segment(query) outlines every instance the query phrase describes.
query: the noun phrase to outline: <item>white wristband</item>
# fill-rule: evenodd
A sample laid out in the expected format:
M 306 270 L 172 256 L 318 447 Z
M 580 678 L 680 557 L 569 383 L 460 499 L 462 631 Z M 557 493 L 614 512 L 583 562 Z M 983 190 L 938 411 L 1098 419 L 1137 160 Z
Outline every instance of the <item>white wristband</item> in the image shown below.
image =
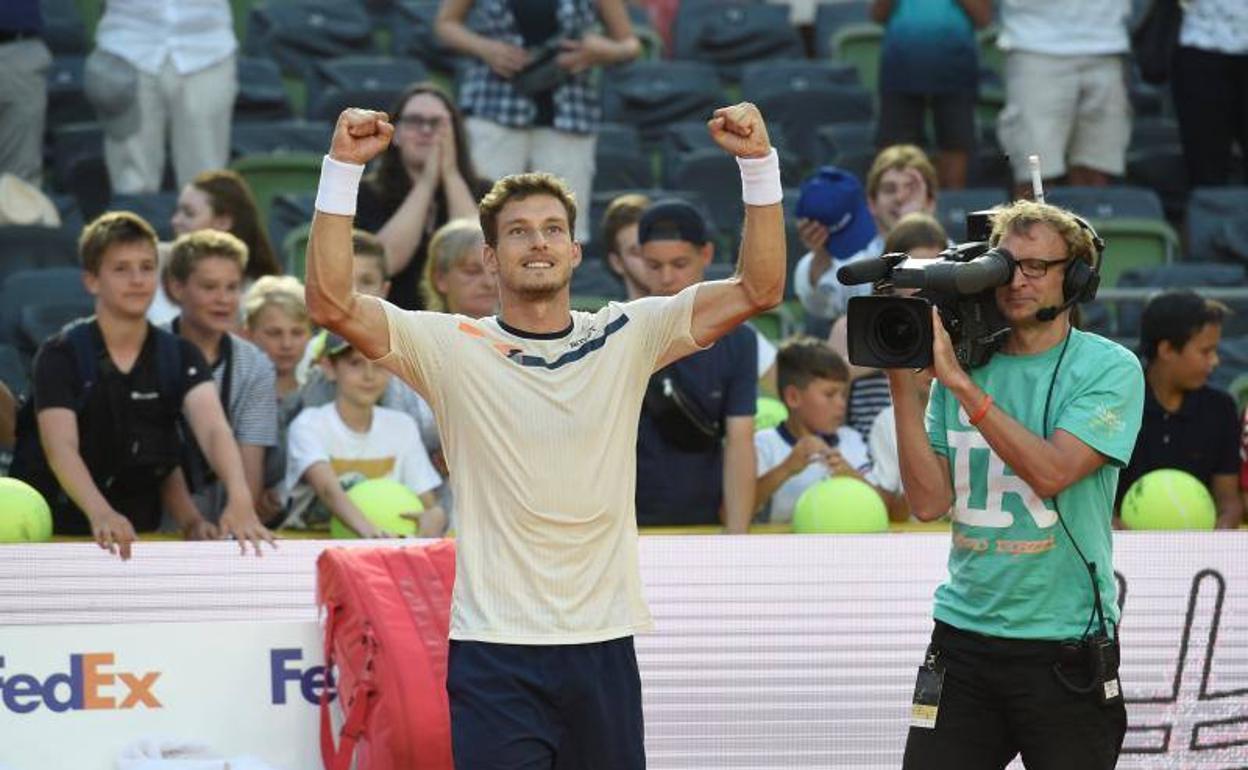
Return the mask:
M 315 205 L 316 210 L 331 214 L 349 216 L 355 216 L 358 189 L 365 165 L 340 162 L 333 159 L 328 155 L 324 155 Z
M 773 148 L 767 156 L 760 158 L 737 158 L 742 184 L 742 199 L 748 205 L 763 206 L 781 203 L 783 196 L 777 150 Z

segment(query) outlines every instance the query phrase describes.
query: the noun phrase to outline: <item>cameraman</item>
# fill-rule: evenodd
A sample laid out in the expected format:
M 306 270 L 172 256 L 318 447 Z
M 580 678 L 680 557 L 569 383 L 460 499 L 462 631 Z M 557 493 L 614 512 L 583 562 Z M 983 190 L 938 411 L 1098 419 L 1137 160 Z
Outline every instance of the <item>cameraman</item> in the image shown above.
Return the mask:
M 904 760 L 904 768 L 1002 768 L 1020 752 L 1028 768 L 1113 768 L 1125 733 L 1126 717 L 1117 679 L 1117 624 L 1119 616 L 1112 562 L 1111 517 L 1117 474 L 1130 458 L 1141 420 L 1144 380 L 1136 357 L 1110 340 L 1073 328 L 1069 311 L 1079 287 L 1063 287 L 1074 260 L 1095 265 L 1093 235 L 1063 209 L 1024 200 L 995 213 L 990 243 L 1011 253 L 1016 261 L 1010 282 L 995 289 L 995 301 L 1011 329 L 1003 348 L 988 363 L 968 373 L 957 363 L 949 336 L 934 309 L 933 384 L 925 432 L 923 409 L 910 371 L 889 369 L 903 485 L 914 515 L 928 521 L 949 513 L 953 521 L 948 580 L 936 591 L 932 640 L 918 678 L 914 709 Z

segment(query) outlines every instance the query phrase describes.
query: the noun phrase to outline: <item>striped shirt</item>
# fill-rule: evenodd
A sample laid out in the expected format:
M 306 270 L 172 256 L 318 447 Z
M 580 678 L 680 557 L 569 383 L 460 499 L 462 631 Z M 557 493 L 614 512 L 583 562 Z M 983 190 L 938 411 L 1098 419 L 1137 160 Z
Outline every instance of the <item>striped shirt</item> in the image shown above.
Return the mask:
M 876 417 L 882 410 L 891 405 L 891 396 L 886 375 L 882 371 L 856 379 L 851 384 L 847 410 L 846 422 L 863 436 L 870 435 L 871 428 Z

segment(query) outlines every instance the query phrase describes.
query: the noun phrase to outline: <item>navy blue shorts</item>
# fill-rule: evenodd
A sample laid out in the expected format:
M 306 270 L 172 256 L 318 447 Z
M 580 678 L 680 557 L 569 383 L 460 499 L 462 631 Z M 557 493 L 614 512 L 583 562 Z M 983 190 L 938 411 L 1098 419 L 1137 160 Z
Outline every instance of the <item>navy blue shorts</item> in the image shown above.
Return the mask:
M 450 640 L 448 682 L 455 770 L 645 770 L 644 735 L 640 680 L 632 636 L 599 643 L 566 645 L 516 645 Z

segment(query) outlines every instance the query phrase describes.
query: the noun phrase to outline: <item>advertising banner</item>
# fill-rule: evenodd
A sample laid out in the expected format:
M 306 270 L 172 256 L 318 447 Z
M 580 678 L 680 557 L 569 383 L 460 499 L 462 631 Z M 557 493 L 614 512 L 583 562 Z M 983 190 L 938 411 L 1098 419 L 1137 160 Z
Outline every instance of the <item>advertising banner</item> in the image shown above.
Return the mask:
M 205 744 L 222 757 L 251 757 L 279 770 L 319 769 L 316 699 L 325 683 L 314 597 L 316 556 L 328 543 L 283 542 L 277 551 L 243 559 L 231 544 L 141 543 L 130 563 L 122 563 L 89 544 L 0 547 L 0 766 L 8 770 L 125 770 L 117 758 L 138 742 L 164 740 Z M 644 537 L 641 542 L 642 573 L 657 629 L 636 640 L 644 690 L 648 766 L 657 770 L 898 768 L 904 746 L 915 677 L 931 628 L 932 594 L 945 575 L 948 533 L 846 536 Z M 1225 770 L 1248 767 L 1248 532 L 1116 534 L 1115 565 L 1123 611 L 1121 676 L 1130 722 L 1120 767 Z

